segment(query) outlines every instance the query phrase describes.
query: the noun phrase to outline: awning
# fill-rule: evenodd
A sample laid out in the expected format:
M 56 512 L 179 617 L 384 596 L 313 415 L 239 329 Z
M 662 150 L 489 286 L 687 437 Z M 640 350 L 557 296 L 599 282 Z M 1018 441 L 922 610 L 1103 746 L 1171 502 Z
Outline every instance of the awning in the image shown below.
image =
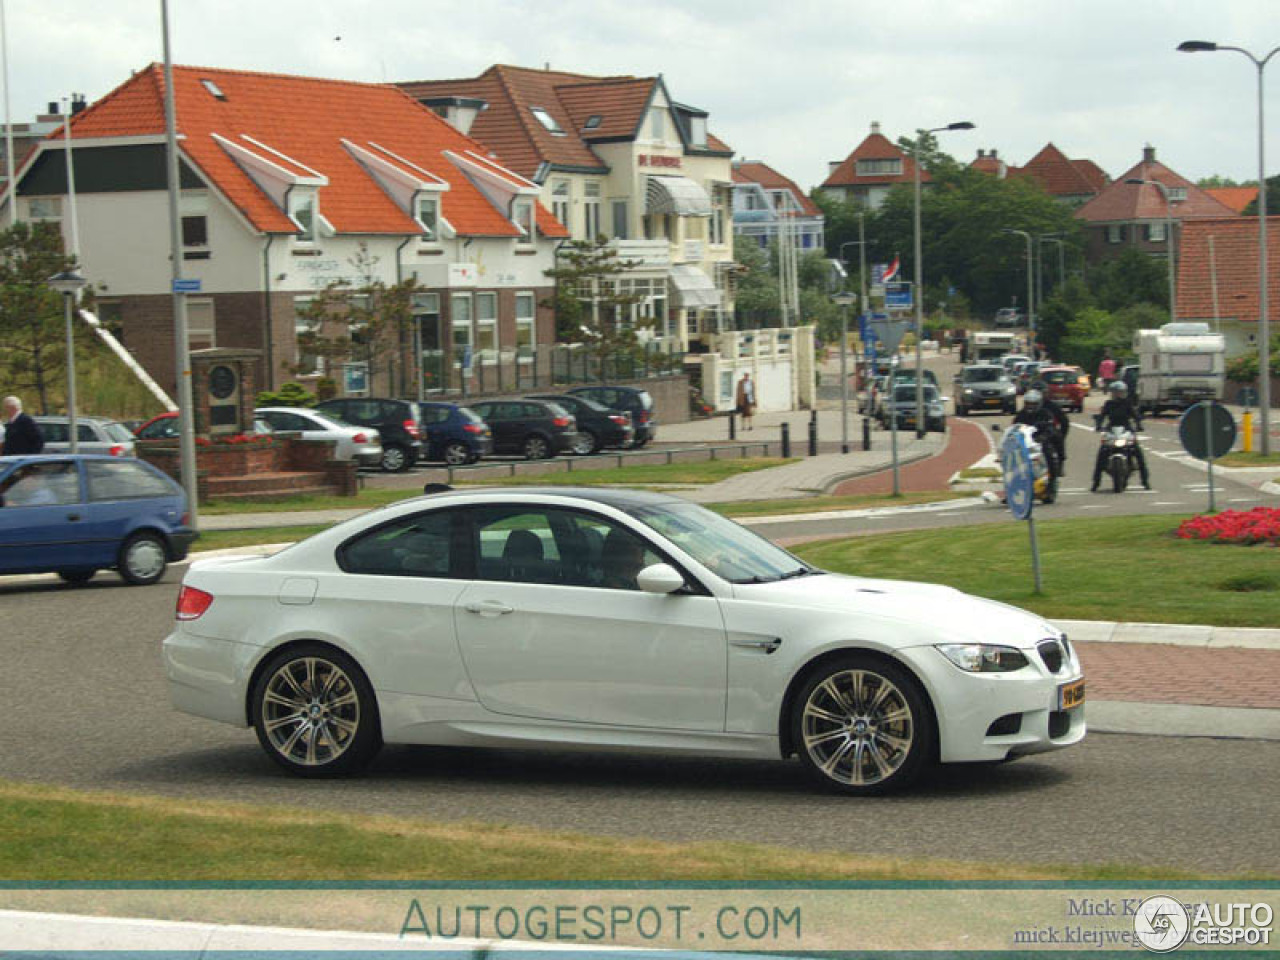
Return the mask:
M 721 291 L 717 289 L 713 281 L 699 267 L 688 265 L 676 265 L 671 268 L 670 278 L 674 291 L 674 300 L 676 305 L 688 309 L 717 308 L 721 306 Z
M 711 216 L 711 203 L 709 195 L 701 185 L 689 178 L 678 176 L 649 176 L 646 195 L 646 213 L 664 215 L 671 214 L 681 216 Z

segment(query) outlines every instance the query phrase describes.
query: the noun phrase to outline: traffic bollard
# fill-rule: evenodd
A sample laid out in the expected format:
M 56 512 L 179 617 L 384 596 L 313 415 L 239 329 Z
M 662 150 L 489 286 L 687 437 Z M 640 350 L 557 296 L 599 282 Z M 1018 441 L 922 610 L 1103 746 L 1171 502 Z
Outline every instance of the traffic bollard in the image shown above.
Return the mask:
M 730 440 L 736 440 L 736 417 L 735 413 L 731 412 L 728 419 L 728 436 Z
M 862 421 L 862 434 L 863 450 L 869 452 L 872 448 L 870 417 L 864 417 Z
M 781 424 L 781 455 L 783 459 L 789 459 L 791 456 L 791 442 L 789 424 L 785 422 Z
M 818 431 L 816 417 L 815 413 L 815 417 L 811 419 L 808 425 L 808 455 L 812 457 L 817 455 L 818 451 Z

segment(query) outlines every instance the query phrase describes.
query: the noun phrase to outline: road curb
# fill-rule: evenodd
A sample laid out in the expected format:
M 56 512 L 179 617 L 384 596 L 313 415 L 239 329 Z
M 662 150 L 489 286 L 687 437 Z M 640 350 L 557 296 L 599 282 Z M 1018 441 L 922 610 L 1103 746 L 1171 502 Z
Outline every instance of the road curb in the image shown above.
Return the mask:
M 1271 651 L 1280 651 L 1280 629 L 1224 627 L 1140 622 L 1106 622 L 1062 619 L 1051 621 L 1068 635 L 1075 643 L 1117 643 L 1152 644 L 1193 647 L 1208 649 L 1237 648 Z
M 1249 708 L 1214 707 L 1184 704 L 1122 701 L 1087 701 L 1085 705 L 1086 722 L 1090 733 L 1103 733 L 1188 738 L 1238 739 L 1280 741 L 1280 710 Z

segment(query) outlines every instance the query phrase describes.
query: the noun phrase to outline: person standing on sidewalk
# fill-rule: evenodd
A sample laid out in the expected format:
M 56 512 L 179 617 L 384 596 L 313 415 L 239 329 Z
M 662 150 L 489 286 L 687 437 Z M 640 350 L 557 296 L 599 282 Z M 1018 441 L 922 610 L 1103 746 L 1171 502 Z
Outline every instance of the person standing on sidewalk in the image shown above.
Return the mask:
M 1116 365 L 1115 361 L 1111 356 L 1110 351 L 1106 351 L 1098 369 L 1098 384 L 1101 390 L 1105 393 L 1109 383 L 1115 376 Z
M 27 414 L 23 412 L 21 400 L 16 395 L 4 398 L 2 405 L 2 413 L 5 426 L 4 441 L 0 451 L 0 455 L 9 456 L 39 454 L 44 448 L 44 438 L 37 423 Z
M 749 373 L 744 373 L 737 386 L 735 405 L 738 413 L 742 418 L 745 430 L 752 430 L 751 419 L 753 417 L 756 404 L 756 398 L 754 386 Z

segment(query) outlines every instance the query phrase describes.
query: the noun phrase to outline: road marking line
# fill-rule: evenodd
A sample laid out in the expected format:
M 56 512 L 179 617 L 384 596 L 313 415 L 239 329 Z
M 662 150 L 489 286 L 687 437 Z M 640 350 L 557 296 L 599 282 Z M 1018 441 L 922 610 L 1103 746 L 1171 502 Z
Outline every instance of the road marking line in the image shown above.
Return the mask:
M 1152 504 L 1154 506 L 1169 506 L 1173 505 L 1180 506 L 1184 506 L 1187 504 L 1183 501 L 1159 501 Z

